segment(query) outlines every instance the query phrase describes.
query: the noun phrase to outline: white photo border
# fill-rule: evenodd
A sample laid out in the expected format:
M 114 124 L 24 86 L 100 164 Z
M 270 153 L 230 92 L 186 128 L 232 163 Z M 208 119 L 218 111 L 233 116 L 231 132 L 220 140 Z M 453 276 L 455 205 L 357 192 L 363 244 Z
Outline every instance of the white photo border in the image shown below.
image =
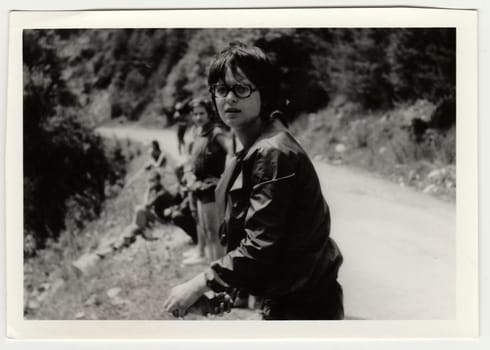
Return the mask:
M 478 180 L 477 65 L 477 12 L 469 10 L 448 10 L 409 8 L 297 8 L 291 9 L 164 10 L 114 11 L 12 12 L 10 16 L 7 120 L 6 131 L 6 203 L 7 291 L 7 336 L 18 339 L 312 339 L 429 338 L 477 337 L 479 324 L 478 281 Z M 379 321 L 291 321 L 283 322 L 237 321 L 34 321 L 23 319 L 23 283 L 22 236 L 23 229 L 22 122 L 22 29 L 75 28 L 157 28 L 161 27 L 186 28 L 271 27 L 455 27 L 457 31 L 457 214 L 456 222 L 457 303 L 455 320 Z

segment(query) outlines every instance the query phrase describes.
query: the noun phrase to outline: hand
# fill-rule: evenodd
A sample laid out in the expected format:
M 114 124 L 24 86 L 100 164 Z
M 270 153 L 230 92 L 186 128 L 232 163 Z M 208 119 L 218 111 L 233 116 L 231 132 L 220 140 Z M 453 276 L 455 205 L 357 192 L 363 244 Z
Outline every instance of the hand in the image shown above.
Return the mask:
M 218 186 L 217 185 L 219 181 L 219 178 L 215 178 L 213 177 L 211 178 L 207 178 L 204 182 L 204 186 L 207 188 Z
M 205 182 L 201 182 L 201 184 L 199 188 L 200 191 L 205 191 L 214 186 L 215 185 L 207 181 L 203 181 Z
M 177 286 L 172 289 L 168 298 L 164 303 L 164 309 L 175 317 L 183 317 L 187 312 L 188 308 L 192 305 L 209 289 L 206 285 L 204 274 L 201 273 L 189 281 Z
M 190 186 L 190 190 L 194 192 L 199 190 L 202 189 L 203 183 L 202 181 L 197 180 L 193 182 Z
M 209 292 L 204 294 L 208 299 L 209 308 L 208 312 L 211 314 L 222 316 L 225 312 L 229 313 L 231 311 L 233 304 L 233 300 L 230 295 L 224 292 L 220 293 Z
M 188 310 L 189 313 L 196 313 L 204 316 L 211 315 L 215 315 L 222 316 L 225 312 L 229 313 L 233 306 L 233 300 L 230 295 L 225 292 L 217 293 L 210 291 L 203 294 Z

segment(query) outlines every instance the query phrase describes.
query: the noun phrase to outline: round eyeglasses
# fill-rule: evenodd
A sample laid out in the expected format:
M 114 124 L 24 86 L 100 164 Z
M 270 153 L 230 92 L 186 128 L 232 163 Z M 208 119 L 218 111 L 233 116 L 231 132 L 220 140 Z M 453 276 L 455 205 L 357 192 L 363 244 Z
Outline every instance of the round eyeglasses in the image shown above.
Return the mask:
M 231 87 L 225 84 L 212 84 L 209 90 L 214 97 L 223 98 L 227 96 L 231 90 L 235 96 L 239 98 L 246 98 L 250 97 L 253 92 L 258 90 L 258 89 L 246 84 L 236 84 Z

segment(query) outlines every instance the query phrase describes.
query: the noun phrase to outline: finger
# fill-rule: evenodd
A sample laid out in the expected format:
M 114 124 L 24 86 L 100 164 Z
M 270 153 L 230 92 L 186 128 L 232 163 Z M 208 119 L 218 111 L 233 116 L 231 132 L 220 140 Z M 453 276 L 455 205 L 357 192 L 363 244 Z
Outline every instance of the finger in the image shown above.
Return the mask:
M 228 295 L 226 296 L 225 297 L 225 310 L 226 312 L 230 312 L 232 307 L 232 300 L 230 296 Z
M 164 304 L 164 308 L 168 311 L 173 310 L 175 307 L 175 302 L 173 297 L 169 297 Z

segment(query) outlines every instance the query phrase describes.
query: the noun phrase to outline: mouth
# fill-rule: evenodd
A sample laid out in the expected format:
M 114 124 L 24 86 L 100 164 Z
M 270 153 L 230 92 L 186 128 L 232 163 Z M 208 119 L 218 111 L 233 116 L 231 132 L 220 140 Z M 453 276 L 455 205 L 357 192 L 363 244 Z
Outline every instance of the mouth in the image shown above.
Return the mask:
M 241 112 L 241 110 L 238 110 L 240 109 L 229 107 L 231 108 L 227 108 L 223 111 L 226 113 L 231 114 L 235 114 Z

